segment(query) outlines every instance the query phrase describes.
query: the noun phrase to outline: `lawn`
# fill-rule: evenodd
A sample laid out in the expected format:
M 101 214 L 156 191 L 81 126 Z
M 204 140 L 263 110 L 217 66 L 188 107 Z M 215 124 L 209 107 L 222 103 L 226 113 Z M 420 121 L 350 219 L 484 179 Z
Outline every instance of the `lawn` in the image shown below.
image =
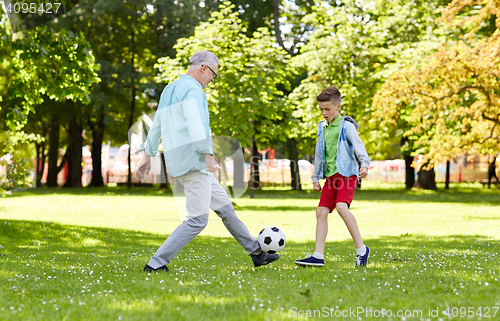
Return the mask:
M 351 210 L 357 218 L 365 243 L 373 249 L 368 268 L 354 268 L 354 246 L 342 221 L 335 213 L 331 216 L 324 268 L 298 268 L 292 262 L 314 251 L 315 213 L 320 194 L 310 190 L 295 192 L 280 189 L 257 191 L 253 200 L 245 197 L 234 200 L 240 218 L 255 236 L 265 226 L 276 225 L 286 232 L 287 244 L 280 260 L 264 267 L 254 268 L 249 257 L 230 236 L 217 216 L 212 212 L 208 227 L 171 262 L 171 273 L 145 274 L 142 269 L 157 248 L 180 222 L 171 194 L 156 188 L 105 188 L 73 190 L 57 189 L 26 190 L 0 199 L 0 320 L 264 320 L 303 319 L 307 316 L 326 317 L 341 320 L 381 320 L 392 314 L 391 320 L 500 320 L 499 268 L 500 264 L 500 190 L 482 189 L 475 186 L 455 185 L 448 191 L 405 190 L 399 185 L 384 185 L 367 182 L 356 194 Z

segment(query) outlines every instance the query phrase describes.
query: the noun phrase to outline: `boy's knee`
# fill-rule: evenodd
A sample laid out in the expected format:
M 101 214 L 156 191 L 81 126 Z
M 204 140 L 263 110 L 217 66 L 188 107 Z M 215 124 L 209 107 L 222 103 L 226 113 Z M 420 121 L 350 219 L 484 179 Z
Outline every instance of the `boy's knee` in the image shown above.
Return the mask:
M 317 219 L 319 219 L 327 217 L 329 213 L 329 209 L 325 207 L 318 207 L 316 211 L 316 215 Z
M 335 204 L 337 205 L 336 206 L 338 214 L 342 216 L 343 215 L 348 213 L 349 212 L 349 208 L 347 204 L 348 203 L 340 202 Z

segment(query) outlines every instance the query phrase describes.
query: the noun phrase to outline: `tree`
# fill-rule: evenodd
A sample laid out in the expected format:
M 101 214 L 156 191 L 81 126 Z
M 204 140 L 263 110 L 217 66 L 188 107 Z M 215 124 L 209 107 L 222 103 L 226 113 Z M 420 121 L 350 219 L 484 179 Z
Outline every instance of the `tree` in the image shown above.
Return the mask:
M 0 155 L 10 154 L 15 156 L 17 146 L 28 141 L 42 141 L 41 135 L 29 135 L 22 130 L 27 121 L 29 113 L 35 112 L 35 106 L 41 104 L 47 99 L 61 101 L 65 100 L 83 103 L 87 103 L 89 99 L 89 86 L 98 81 L 95 69 L 94 58 L 83 35 L 70 32 L 64 29 L 57 30 L 48 26 L 40 27 L 26 32 L 22 35 L 18 35 L 14 38 L 5 20 L 0 25 L 0 38 L 2 54 L 0 60 L 1 72 L 0 77 L 7 75 L 8 82 L 0 78 L 0 84 L 5 84 L 1 90 L 2 95 L 0 113 L 1 133 L 5 138 L 0 141 Z M 14 157 L 12 166 L 20 165 L 21 160 Z
M 416 137 L 415 143 L 425 162 L 447 161 L 465 153 L 472 155 L 486 155 L 495 154 L 500 151 L 500 103 L 498 92 L 498 81 L 500 74 L 500 32 L 497 25 L 492 34 L 486 37 L 480 31 L 484 21 L 490 21 L 491 16 L 500 14 L 500 4 L 484 1 L 473 1 L 469 3 L 480 9 L 475 13 L 465 10 L 469 7 L 461 1 L 454 1 L 444 10 L 442 21 L 469 29 L 461 40 L 444 44 L 438 52 L 426 58 L 424 63 L 416 68 L 407 68 L 393 75 L 384 85 L 376 98 L 376 104 L 391 120 L 397 116 L 402 105 L 408 106 L 410 110 L 409 122 L 413 125 L 405 132 L 405 136 Z M 459 13 L 465 11 L 466 17 L 459 17 Z
M 233 12 L 235 6 L 226 1 L 220 8 L 220 12 L 214 12 L 208 22 L 201 23 L 195 30 L 194 37 L 179 39 L 175 47 L 177 54 L 175 59 L 167 58 L 160 59 L 159 68 L 159 80 L 166 82 L 172 81 L 185 71 L 189 63 L 189 57 L 197 51 L 208 48 L 220 58 L 220 77 L 206 90 L 211 114 L 211 128 L 216 135 L 236 137 L 244 147 L 253 147 L 260 143 L 268 143 L 272 140 L 286 141 L 285 129 L 288 124 L 281 124 L 277 122 L 284 117 L 288 111 L 288 106 L 283 97 L 283 92 L 276 87 L 280 84 L 287 86 L 287 79 L 292 72 L 288 65 L 290 57 L 283 49 L 274 46 L 274 40 L 266 28 L 259 28 L 250 38 L 246 34 L 246 29 L 239 17 L 238 12 Z
M 85 120 L 84 128 L 91 133 L 93 173 L 91 186 L 99 186 L 103 184 L 101 173 L 101 146 L 104 139 L 121 145 L 127 141 L 128 127 L 141 112 L 150 113 L 149 109 L 155 106 L 165 83 L 154 81 L 154 65 L 159 57 L 168 56 L 172 58 L 176 55 L 173 47 L 179 38 L 191 36 L 199 22 L 207 20 L 212 12 L 218 9 L 219 0 L 198 1 L 194 0 L 171 1 L 167 0 L 142 1 L 132 0 L 113 0 L 96 2 L 89 0 L 81 0 L 66 17 L 59 19 L 58 25 L 76 32 L 83 32 L 90 43 L 100 68 L 99 75 L 102 81 L 92 87 L 91 102 L 83 111 Z M 262 1 L 254 1 L 250 3 L 240 0 L 233 0 L 250 30 L 267 25 L 272 9 L 270 2 Z M 128 183 L 131 180 L 129 172 Z
M 295 116 L 302 125 L 299 135 L 303 137 L 313 137 L 316 133 L 319 114 L 316 107 L 315 98 L 322 90 L 335 84 L 343 94 L 342 113 L 352 115 L 361 125 L 360 134 L 373 158 L 383 158 L 392 153 L 391 144 L 399 144 L 398 136 L 381 142 L 373 132 L 374 126 L 369 126 L 372 115 L 372 100 L 375 94 L 388 77 L 406 63 L 408 58 L 429 50 L 441 43 L 444 32 L 434 29 L 434 19 L 439 11 L 440 1 L 422 3 L 414 1 L 384 1 L 362 2 L 350 0 L 333 3 L 323 2 L 313 8 L 312 13 L 305 16 L 303 21 L 312 25 L 315 29 L 306 45 L 302 47 L 302 52 L 293 59 L 294 65 L 304 67 L 308 74 L 307 78 L 294 91 L 290 96 L 297 106 Z
M 451 32 L 448 28 L 441 27 L 434 21 L 443 6 L 442 1 L 421 2 L 413 1 L 384 1 L 362 2 L 352 0 L 332 3 L 323 2 L 312 8 L 312 12 L 301 19 L 315 28 L 309 37 L 309 41 L 293 60 L 294 65 L 307 72 L 307 78 L 290 94 L 290 99 L 296 106 L 295 117 L 300 125 L 293 135 L 301 138 L 299 148 L 309 154 L 313 154 L 314 140 L 320 115 L 316 107 L 315 97 L 324 89 L 334 84 L 338 86 L 343 94 L 342 109 L 341 113 L 353 116 L 361 126 L 359 132 L 372 159 L 397 158 L 402 153 L 408 163 L 407 168 L 411 165 L 412 139 L 402 140 L 403 127 L 407 126 L 404 117 L 390 124 L 385 122 L 384 115 L 377 114 L 377 107 L 373 105 L 373 98 L 389 76 L 409 63 L 414 64 L 444 42 Z
M 273 11 L 274 33 L 278 44 L 293 57 L 300 53 L 301 48 L 307 43 L 308 37 L 313 29 L 312 25 L 303 21 L 304 17 L 312 12 L 312 8 L 315 2 L 311 0 L 298 0 L 293 2 L 287 1 L 273 0 Z M 298 165 L 299 155 L 296 126 L 299 125 L 293 114 L 295 104 L 287 98 L 286 102 L 290 105 L 289 112 L 280 122 L 292 124 L 289 128 L 287 135 L 289 138 L 285 143 L 281 143 L 285 150 L 285 152 L 290 161 L 291 186 L 292 190 L 302 190 Z M 284 88 L 282 89 L 286 97 L 300 85 L 305 73 L 300 74 L 294 74 L 290 81 L 291 86 L 289 90 Z
M 58 26 L 85 33 L 96 55 L 96 62 L 100 65 L 99 75 L 103 82 L 92 86 L 90 106 L 81 106 L 81 113 L 84 117 L 70 119 L 72 123 L 77 124 L 78 132 L 73 130 L 71 142 L 78 144 L 84 129 L 88 132 L 91 139 L 93 172 L 91 186 L 103 186 L 101 155 L 101 147 L 105 137 L 114 142 L 123 143 L 127 140 L 127 129 L 131 126 L 131 122 L 140 112 L 149 109 L 147 103 L 154 99 L 144 94 L 147 89 L 154 89 L 153 79 L 153 66 L 156 60 L 155 51 L 155 42 L 157 31 L 153 19 L 149 19 L 153 14 L 152 6 L 140 1 L 131 1 L 115 0 L 103 2 L 82 1 L 63 19 L 58 22 Z M 105 134 L 109 126 L 113 127 L 109 135 Z M 128 181 L 130 185 L 131 178 L 129 173 Z M 77 146 L 71 150 L 78 150 Z
M 34 107 L 36 111 L 28 114 L 27 124 L 23 127 L 23 131 L 29 134 L 38 135 L 41 138 L 34 141 L 35 149 L 36 186 L 41 187 L 41 181 L 45 168 L 46 161 L 48 164 L 46 182 L 47 187 L 57 187 L 57 175 L 66 163 L 68 154 L 65 154 L 60 162 L 59 148 L 61 144 L 60 141 L 67 140 L 64 131 L 61 139 L 60 124 L 65 122 L 69 114 L 70 114 L 67 101 L 57 101 L 44 97 L 42 103 Z
M 299 55 L 301 47 L 307 43 L 308 37 L 315 27 L 309 23 L 307 23 L 303 20 L 305 16 L 312 13 L 312 9 L 314 5 L 314 0 L 303 0 L 289 1 L 273 0 L 273 15 L 274 33 L 278 44 L 292 56 Z

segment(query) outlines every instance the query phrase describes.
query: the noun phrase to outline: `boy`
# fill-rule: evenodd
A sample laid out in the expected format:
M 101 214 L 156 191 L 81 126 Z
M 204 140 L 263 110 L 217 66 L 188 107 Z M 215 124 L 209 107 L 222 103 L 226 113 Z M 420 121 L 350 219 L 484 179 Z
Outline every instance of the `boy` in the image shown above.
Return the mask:
M 313 181 L 313 189 L 318 192 L 322 191 L 320 200 L 316 213 L 317 220 L 315 252 L 312 256 L 308 256 L 304 259 L 295 261 L 296 264 L 304 266 L 324 266 L 324 250 L 328 228 L 328 216 L 335 208 L 344 221 L 354 241 L 356 248 L 356 266 L 367 266 L 370 249 L 364 245 L 354 216 L 349 210 L 357 184 L 357 178 L 365 178 L 368 173 L 368 169 L 371 160 L 367 153 L 363 143 L 358 134 L 357 130 L 359 126 L 354 119 L 348 116 L 343 117 L 338 114 L 341 108 L 341 95 L 336 85 L 322 91 L 316 98 L 322 114 L 325 119 L 319 122 L 315 155 L 314 172 L 312 177 Z M 318 179 L 327 178 L 323 190 Z M 360 169 L 353 152 L 361 162 Z

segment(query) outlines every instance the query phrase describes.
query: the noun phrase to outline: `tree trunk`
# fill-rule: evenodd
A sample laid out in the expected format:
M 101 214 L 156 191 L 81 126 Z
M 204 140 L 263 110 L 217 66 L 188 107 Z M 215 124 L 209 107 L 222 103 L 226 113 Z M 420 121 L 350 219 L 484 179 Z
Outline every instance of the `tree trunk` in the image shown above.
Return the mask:
M 99 114 L 99 118 L 93 129 L 92 134 L 93 137 L 91 154 L 92 158 L 92 178 L 89 186 L 95 187 L 104 186 L 104 183 L 102 173 L 102 145 L 104 134 L 104 130 L 105 126 L 104 121 L 104 107 L 101 107 Z
M 406 189 L 411 189 L 415 184 L 415 170 L 412 166 L 413 161 L 413 157 L 408 155 L 404 155 L 405 165 L 405 172 L 406 170 L 405 181 Z
M 433 167 L 429 170 L 424 170 L 423 168 L 429 164 L 427 162 L 426 164 L 422 166 L 418 174 L 418 182 L 421 188 L 429 190 L 437 190 L 437 188 L 435 178 L 435 172 Z
M 251 177 L 250 181 L 252 182 L 251 186 L 255 189 L 260 189 L 261 185 L 260 178 L 259 164 L 259 160 L 261 159 L 255 140 L 255 138 L 252 138 L 252 148 L 251 167 L 252 171 L 251 172 Z
M 411 189 L 415 184 L 415 170 L 413 166 L 412 168 L 413 158 L 410 152 L 405 152 L 404 151 L 403 156 L 405 163 L 405 183 L 406 189 Z M 408 140 L 408 138 L 406 137 L 402 137 L 400 144 L 402 148 Z
M 171 48 L 172 49 L 169 45 L 169 38 L 168 40 L 169 33 L 172 27 L 172 20 L 168 14 L 170 10 L 173 10 L 172 6 L 175 6 L 172 1 L 156 1 L 156 8 L 155 13 L 153 18 L 155 22 L 156 26 L 156 39 L 157 57 L 171 56 Z
M 40 151 L 41 147 L 39 143 L 36 140 L 35 143 L 36 160 L 35 169 L 35 174 L 36 172 L 35 179 L 35 187 L 40 187 L 41 181 L 40 167 L 41 167 L 40 161 L 41 161 Z
M 284 45 L 282 38 L 279 19 L 280 15 L 279 7 L 281 3 L 281 0 L 273 0 L 273 16 L 274 26 L 275 36 L 278 43 L 284 50 L 288 52 L 288 51 Z
M 252 151 L 250 159 L 250 178 L 248 182 L 249 192 L 249 197 L 252 198 L 254 197 L 254 189 L 259 189 L 260 187 L 260 177 L 258 160 L 259 160 L 258 152 L 256 143 L 254 137 L 251 138 L 252 144 Z
M 291 186 L 292 190 L 297 190 L 301 191 L 302 190 L 301 185 L 299 168 L 298 163 L 298 155 L 296 143 L 297 145 L 297 143 L 295 139 L 290 139 L 287 143 L 288 155 L 290 160 L 291 178 Z
M 450 162 L 451 161 L 447 160 L 446 165 L 445 183 L 445 189 L 449 189 L 450 177 Z
M 66 148 L 65 154 L 64 155 L 62 159 L 60 164 L 59 164 L 57 169 L 57 173 L 58 175 L 63 168 L 64 168 L 64 166 L 68 159 L 69 153 L 69 148 Z
M 163 28 L 160 27 L 161 26 L 163 27 L 163 13 L 162 6 L 159 1 L 157 2 L 156 3 L 156 9 L 154 14 L 153 19 L 156 25 L 156 41 L 157 57 L 163 57 L 164 55 L 164 49 L 162 45 L 162 40 L 164 33 Z
M 488 171 L 488 188 L 492 187 L 491 186 L 492 179 L 495 178 L 497 183 L 499 182 L 498 178 L 496 174 L 496 159 L 497 155 L 494 155 L 492 160 L 493 161 L 489 162 Z
M 132 93 L 129 120 L 128 128 L 130 129 L 134 123 L 135 103 L 136 90 L 135 85 L 135 75 L 132 75 L 131 78 Z M 127 188 L 132 188 L 131 163 L 131 149 L 129 145 L 128 152 L 128 169 L 127 184 Z M 135 71 L 135 45 L 134 28 L 132 28 L 131 37 L 132 46 L 131 49 L 132 57 L 131 61 L 132 67 Z
M 40 156 L 40 151 L 41 147 L 39 143 L 36 140 L 35 142 L 35 151 L 36 155 L 35 166 L 35 187 L 38 188 L 39 188 L 41 184 L 41 180 L 40 167 L 41 167 L 40 162 L 41 157 Z
M 57 165 L 59 153 L 59 147 L 60 125 L 60 117 L 57 113 L 52 116 L 49 134 L 49 139 L 48 162 L 48 171 L 46 183 L 47 187 L 57 187 L 57 183 L 58 167 Z
M 42 186 L 41 182 L 45 168 L 45 163 L 47 155 L 45 147 L 46 146 L 45 142 L 40 143 L 36 142 L 35 141 L 36 155 L 36 187 L 38 188 Z M 45 133 L 44 132 L 43 137 L 45 137 Z
M 68 174 L 67 172 L 67 177 L 66 181 L 63 186 L 63 187 L 67 188 L 71 187 L 71 182 L 72 176 L 71 176 L 73 164 L 74 161 L 72 160 L 73 154 L 72 152 L 73 148 L 73 147 L 70 142 L 70 144 L 67 146 L 65 155 L 66 155 L 67 168 Z
M 78 112 L 75 112 L 69 122 L 68 130 L 69 142 L 68 148 L 66 152 L 67 156 L 68 168 L 68 175 L 66 183 L 65 182 L 64 187 L 77 188 L 82 188 L 82 156 L 83 138 L 82 133 L 83 129 L 81 124 L 77 117 L 79 117 Z M 75 109 L 78 103 L 71 102 Z

